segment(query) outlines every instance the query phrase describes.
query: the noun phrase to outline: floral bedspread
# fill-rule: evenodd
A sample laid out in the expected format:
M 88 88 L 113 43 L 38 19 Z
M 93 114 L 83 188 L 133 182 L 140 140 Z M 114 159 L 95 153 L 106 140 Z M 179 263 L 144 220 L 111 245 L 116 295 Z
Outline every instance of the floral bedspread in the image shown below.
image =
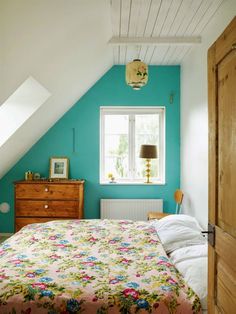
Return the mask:
M 42 313 L 55 314 L 86 313 L 90 314 L 117 313 L 174 313 L 202 313 L 199 298 L 186 284 L 176 269 L 168 259 L 155 231 L 148 222 L 115 221 L 107 220 L 65 220 L 45 223 L 28 225 L 5 242 L 0 248 L 0 314 L 33 314 Z

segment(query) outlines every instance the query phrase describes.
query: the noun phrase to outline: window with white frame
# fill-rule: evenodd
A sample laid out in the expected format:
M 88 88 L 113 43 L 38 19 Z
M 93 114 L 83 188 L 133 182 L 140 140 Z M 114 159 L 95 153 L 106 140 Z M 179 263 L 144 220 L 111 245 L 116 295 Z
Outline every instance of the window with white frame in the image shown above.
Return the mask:
M 157 159 L 152 159 L 151 164 L 151 182 L 159 184 L 165 184 L 165 107 L 100 107 L 100 183 L 108 183 L 111 176 L 114 177 L 114 182 L 118 184 L 121 183 L 143 183 L 145 179 L 145 166 L 146 160 L 139 158 L 140 145 L 144 144 L 157 145 L 157 149 L 158 155 Z

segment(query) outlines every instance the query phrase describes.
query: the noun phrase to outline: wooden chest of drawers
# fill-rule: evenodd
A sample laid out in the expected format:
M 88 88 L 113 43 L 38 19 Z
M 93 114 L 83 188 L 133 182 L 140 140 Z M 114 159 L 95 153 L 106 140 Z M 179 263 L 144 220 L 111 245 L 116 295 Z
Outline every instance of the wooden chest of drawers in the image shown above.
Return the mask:
M 54 182 L 40 181 L 21 181 L 15 182 L 15 231 L 19 230 L 24 226 L 31 223 L 42 222 L 59 219 L 79 219 L 83 218 L 84 192 L 84 181 L 65 180 L 61 181 L 52 181 Z

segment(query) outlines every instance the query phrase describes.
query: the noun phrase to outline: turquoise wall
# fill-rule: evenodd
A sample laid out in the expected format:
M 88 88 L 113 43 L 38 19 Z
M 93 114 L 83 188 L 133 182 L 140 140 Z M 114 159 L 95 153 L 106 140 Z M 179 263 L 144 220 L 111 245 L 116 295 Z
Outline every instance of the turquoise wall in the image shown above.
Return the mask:
M 10 212 L 6 214 L 0 213 L 0 232 L 14 232 L 14 199 L 13 182 L 24 178 L 24 172 L 28 170 L 39 173 L 43 176 L 48 177 L 49 161 L 50 156 L 67 156 L 70 160 L 70 178 L 82 178 L 86 179 L 85 190 L 85 218 L 99 218 L 99 198 L 164 198 L 164 212 L 174 212 L 175 204 L 173 198 L 173 193 L 180 184 L 180 88 L 180 66 L 149 66 L 149 83 L 139 91 L 135 91 L 125 84 L 125 66 L 114 66 L 46 133 L 0 181 L 0 202 L 8 202 L 11 206 Z M 99 106 L 125 106 L 166 106 L 166 185 L 129 185 L 99 185 Z M 174 92 L 174 104 L 169 103 L 169 93 Z M 73 150 L 73 128 L 75 128 L 76 144 Z

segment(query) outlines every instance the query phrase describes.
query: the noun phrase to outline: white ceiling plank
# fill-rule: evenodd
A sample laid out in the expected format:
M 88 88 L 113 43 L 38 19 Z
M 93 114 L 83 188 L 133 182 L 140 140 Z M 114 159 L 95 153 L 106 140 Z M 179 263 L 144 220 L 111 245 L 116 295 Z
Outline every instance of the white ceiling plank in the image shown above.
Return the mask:
M 130 10 L 131 0 L 121 0 L 121 13 L 120 30 L 120 36 L 128 36 L 129 27 L 130 17 Z
M 128 48 L 127 46 L 126 58 L 125 63 L 127 64 L 129 62 L 133 61 L 133 59 L 138 59 L 139 57 L 139 51 L 140 47 L 130 46 Z
M 148 48 L 146 54 L 143 60 L 145 63 L 150 64 L 150 61 L 153 55 L 155 48 L 156 47 L 151 46 L 149 47 Z
M 119 48 L 120 47 L 116 46 L 114 47 L 113 48 L 113 56 L 114 64 L 119 64 Z
M 145 58 L 148 50 L 150 48 L 146 45 L 142 45 L 140 50 L 139 53 L 139 60 L 140 58 L 143 62 Z
M 188 27 L 185 32 L 186 35 L 188 35 L 192 34 L 194 30 L 197 26 L 203 17 L 205 13 L 211 5 L 212 4 L 214 0 L 203 0 L 203 1 L 198 9 L 195 14 Z
M 192 47 L 183 47 L 183 49 L 177 58 L 178 65 L 179 63 L 180 65 L 182 61 L 187 54 L 191 51 Z
M 187 29 L 193 18 L 200 6 L 203 0 L 192 0 L 191 6 L 189 7 L 188 12 L 185 16 L 185 17 L 182 21 L 176 33 L 177 36 L 181 36 L 185 34 L 185 32 Z
M 120 37 L 121 16 L 121 1 L 123 0 L 112 0 L 111 2 L 112 14 L 112 18 L 113 34 L 115 34 Z M 115 64 L 120 64 L 120 47 L 116 47 L 116 48 L 117 49 L 113 50 L 113 60 Z
M 183 53 L 184 48 L 187 48 L 185 47 L 176 47 L 176 49 L 172 57 L 171 58 L 172 62 L 176 64 L 180 64 L 180 55 L 184 54 Z
M 173 0 L 164 0 L 166 1 L 162 1 L 158 16 L 158 18 L 157 19 L 151 35 L 152 36 L 159 36 L 161 32 L 165 22 L 168 16 Z
M 159 17 L 159 11 L 161 6 L 162 0 L 152 0 L 151 5 L 149 10 L 149 14 L 146 23 L 145 28 L 143 34 L 143 36 L 150 37 L 148 36 L 152 36 L 154 27 L 155 27 L 156 22 Z
M 182 63 L 183 59 L 191 52 L 192 48 L 193 47 L 188 47 L 188 48 L 185 52 L 181 57 L 180 63 Z
M 119 49 L 119 64 L 126 64 L 126 48 L 128 47 L 124 46 L 120 46 Z
M 165 47 L 161 46 L 159 47 L 160 46 L 156 47 L 156 48 L 152 57 L 151 64 L 156 65 L 160 65 L 169 47 L 167 46 Z
M 182 22 L 189 13 L 188 11 L 191 5 L 192 1 L 193 0 L 183 0 L 179 9 L 174 20 L 173 21 L 172 25 L 170 27 L 168 34 L 170 36 L 175 36 L 178 31 Z
M 180 51 L 184 48 L 182 47 L 177 47 L 179 46 L 175 47 L 175 50 L 173 50 L 171 56 L 170 54 L 169 59 L 167 63 L 168 65 L 173 64 L 179 64 L 177 60 L 176 56 L 179 55 Z
M 115 64 L 125 64 L 136 58 L 140 58 L 143 61 L 149 64 L 179 64 L 192 48 L 195 45 L 201 43 L 201 34 L 220 6 L 225 0 L 110 0 L 111 13 L 113 32 L 113 36 L 108 44 L 113 47 L 113 59 Z
M 111 18 L 113 33 L 114 36 L 119 36 L 120 34 L 120 1 L 122 0 L 111 0 Z
M 120 36 L 128 36 L 130 24 L 130 18 L 131 10 L 132 0 L 121 0 L 121 9 L 120 28 Z M 126 46 L 124 50 L 122 46 L 122 49 L 120 49 L 120 54 L 121 64 L 125 64 L 126 56 L 127 52 L 127 48 Z
M 192 34 L 201 34 L 201 33 L 205 28 L 208 23 L 213 17 L 223 2 L 225 0 L 215 0 L 205 13 L 201 20 L 200 20 L 198 24 L 193 31 Z
M 197 44 L 201 43 L 201 37 L 199 36 L 194 36 L 196 37 L 190 36 L 169 36 L 165 37 L 113 37 L 109 40 L 108 44 L 113 45 L 165 45 L 190 45 Z
M 150 65 L 153 64 L 154 64 L 152 60 L 153 60 L 153 57 L 155 54 L 156 47 L 154 47 L 154 48 L 151 55 L 150 56 L 149 61 L 146 62 Z M 155 61 L 154 60 L 154 62 L 155 62 Z
M 162 60 L 162 64 L 169 64 L 169 63 L 171 59 L 170 59 L 172 54 L 175 52 L 176 48 L 175 46 L 169 46 L 167 51 L 166 52 L 166 53 Z
M 130 16 L 129 29 L 128 36 L 132 36 L 132 37 L 136 36 L 137 26 L 139 22 L 140 11 L 141 1 L 142 0 L 131 0 L 131 9 Z
M 146 1 L 141 0 L 139 9 L 139 13 L 138 18 L 136 31 L 135 36 L 140 36 L 140 37 L 144 36 L 145 32 L 146 32 L 147 22 L 149 20 L 149 16 L 151 9 L 151 5 L 153 0 L 144 0 Z
M 160 29 L 160 33 L 159 31 L 160 36 L 166 36 L 169 34 L 171 27 L 173 24 L 176 17 L 177 16 L 180 9 L 184 0 L 174 0 L 176 1 L 172 1 L 172 3 L 170 7 L 167 15 L 161 30 Z

